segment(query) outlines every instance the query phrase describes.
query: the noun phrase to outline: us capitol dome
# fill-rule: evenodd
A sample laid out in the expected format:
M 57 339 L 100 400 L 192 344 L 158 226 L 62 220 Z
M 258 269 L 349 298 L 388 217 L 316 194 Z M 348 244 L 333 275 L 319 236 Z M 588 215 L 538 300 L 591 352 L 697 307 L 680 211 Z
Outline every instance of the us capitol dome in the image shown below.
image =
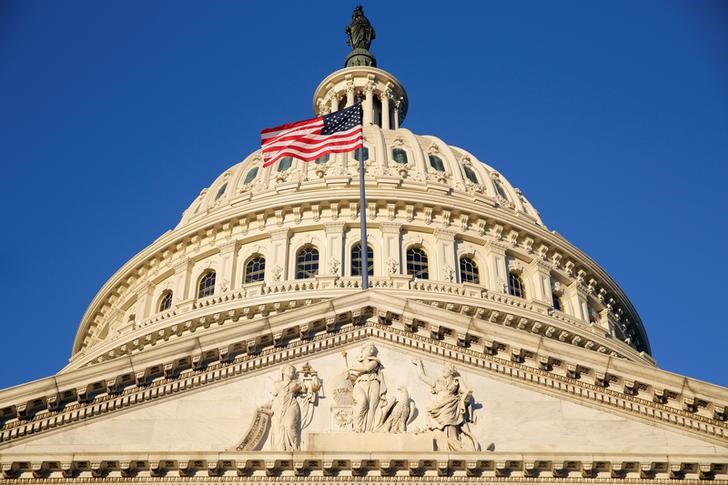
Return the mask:
M 48 479 L 165 477 L 169 480 L 253 477 L 316 481 L 313 477 L 441 478 L 493 477 L 508 481 L 545 478 L 669 480 L 728 477 L 727 389 L 660 370 L 651 356 L 649 342 L 639 315 L 617 283 L 598 264 L 547 225 L 526 195 L 493 166 L 435 136 L 411 133 L 404 124 L 411 104 L 402 82 L 378 66 L 370 47 L 375 31 L 358 8 L 348 29 L 351 49 L 343 68 L 326 76 L 313 92 L 313 115 L 322 116 L 362 101 L 364 148 L 359 152 L 326 155 L 309 164 L 288 156 L 266 168 L 259 149 L 223 172 L 191 202 L 178 223 L 121 267 L 102 287 L 81 319 L 68 365 L 56 375 L 0 392 L 0 459 L 5 479 Z M 363 247 L 368 252 L 370 289 L 361 290 Z M 369 239 L 362 245 L 359 221 L 365 210 Z M 359 205 L 362 182 L 367 192 L 366 208 Z M 360 160 L 367 170 L 363 181 L 359 176 Z

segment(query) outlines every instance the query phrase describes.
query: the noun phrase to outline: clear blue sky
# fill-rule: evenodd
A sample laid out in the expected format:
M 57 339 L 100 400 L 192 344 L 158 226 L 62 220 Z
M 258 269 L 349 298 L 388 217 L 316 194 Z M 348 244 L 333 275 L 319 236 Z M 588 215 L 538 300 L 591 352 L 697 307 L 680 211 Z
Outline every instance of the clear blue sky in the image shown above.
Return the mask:
M 723 253 L 728 245 L 725 211 L 728 205 L 728 1 L 539 1 L 504 2 L 366 2 L 365 10 L 378 32 L 373 48 L 381 67 L 395 74 L 409 90 L 410 110 L 405 125 L 416 133 L 437 135 L 452 145 L 462 146 L 501 171 L 540 210 L 544 221 L 600 263 L 625 290 L 644 320 L 657 362 L 663 368 L 726 386 L 728 264 Z M 2 163 L 1 324 L 0 388 L 52 374 L 66 364 L 79 319 L 98 289 L 117 268 L 177 222 L 184 208 L 221 172 L 257 148 L 260 128 L 311 116 L 312 91 L 323 77 L 340 67 L 348 52 L 343 31 L 355 2 L 129 1 L 5 1 L 0 2 L 0 159 Z

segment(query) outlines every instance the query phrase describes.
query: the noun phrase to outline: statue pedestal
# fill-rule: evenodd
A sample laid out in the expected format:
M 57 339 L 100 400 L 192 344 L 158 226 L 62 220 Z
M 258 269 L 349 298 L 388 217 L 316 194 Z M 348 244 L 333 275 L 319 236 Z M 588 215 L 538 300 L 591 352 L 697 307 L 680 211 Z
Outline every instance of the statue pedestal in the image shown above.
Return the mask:
M 342 452 L 431 452 L 435 450 L 436 433 L 428 432 L 419 434 L 409 433 L 383 433 L 379 432 L 365 433 L 343 432 L 333 432 L 329 433 L 308 433 L 303 444 L 302 448 L 307 451 L 321 452 L 335 450 Z

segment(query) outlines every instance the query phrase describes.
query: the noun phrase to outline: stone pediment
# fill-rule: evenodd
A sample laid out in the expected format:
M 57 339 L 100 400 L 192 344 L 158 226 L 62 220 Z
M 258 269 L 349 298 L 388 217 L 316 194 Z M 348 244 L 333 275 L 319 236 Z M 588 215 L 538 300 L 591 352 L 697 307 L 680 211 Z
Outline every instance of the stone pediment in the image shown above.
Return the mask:
M 624 453 L 704 455 L 728 462 L 725 422 L 710 415 L 727 401 L 725 390 L 708 384 L 685 386 L 692 383 L 660 370 L 532 336 L 516 329 L 485 323 L 441 309 L 369 291 L 198 336 L 195 347 L 181 341 L 147 353 L 133 365 L 142 379 L 111 389 L 111 378 L 124 374 L 119 362 L 106 362 L 78 372 L 56 376 L 61 386 L 78 379 L 76 388 L 93 389 L 98 381 L 89 382 L 89 376 L 109 375 L 99 392 L 82 401 L 68 402 L 51 412 L 43 410 L 7 421 L 2 429 L 1 463 L 18 463 L 25 456 L 50 456 L 60 451 L 80 455 L 131 453 L 218 453 L 247 454 L 293 452 L 348 456 L 363 452 L 423 456 L 476 453 L 480 456 L 553 453 L 563 459 L 583 453 Z M 472 400 L 460 391 L 457 402 L 468 408 L 467 427 L 477 447 L 461 440 L 462 447 L 453 450 L 430 418 L 438 393 L 417 374 L 420 360 L 426 377 L 442 378 L 444 369 L 453 368 L 459 379 L 457 387 L 469 390 Z M 361 359 L 362 348 L 374 345 L 387 388 L 381 408 L 373 410 L 371 428 L 356 432 L 354 420 L 354 379 L 345 372 Z M 293 449 L 283 447 L 273 428 L 283 426 L 296 428 Z M 0 397 L 4 402 L 35 390 L 32 384 L 5 391 Z M 294 410 L 299 415 L 290 422 L 275 421 L 284 409 Z M 662 390 L 668 393 L 665 403 L 653 399 Z M 276 406 L 274 393 L 285 394 L 292 391 Z M 258 433 L 250 434 L 262 409 Z M 284 386 L 285 368 L 295 370 Z M 170 361 L 179 366 L 166 374 Z M 465 415 L 451 412 L 456 421 Z M 405 419 L 394 411 L 410 413 Z M 692 410 L 685 404 L 699 402 Z

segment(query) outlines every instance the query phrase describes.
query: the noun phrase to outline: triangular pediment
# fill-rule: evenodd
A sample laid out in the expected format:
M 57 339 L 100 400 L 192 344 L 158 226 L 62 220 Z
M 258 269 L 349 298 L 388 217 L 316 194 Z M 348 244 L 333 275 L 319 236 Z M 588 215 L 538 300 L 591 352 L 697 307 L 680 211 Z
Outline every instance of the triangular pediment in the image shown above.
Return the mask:
M 726 458 L 725 422 L 707 415 L 727 400 L 723 389 L 689 380 L 640 363 L 620 359 L 406 299 L 371 292 L 353 295 L 203 333 L 146 352 L 133 359 L 137 381 L 110 392 L 113 377 L 125 374 L 124 362 L 118 359 L 56 376 L 55 381 L 62 389 L 74 381 L 77 388 L 90 389 L 102 381 L 106 387 L 87 402 L 70 402 L 51 413 L 42 411 L 4 424 L 0 453 L 3 462 L 30 463 L 23 456 L 42 457 L 93 454 L 136 456 L 140 454 L 159 454 L 159 463 L 171 463 L 189 456 L 228 453 L 235 457 L 248 456 L 246 463 L 283 453 L 274 441 L 275 410 L 271 403 L 285 365 L 294 366 L 301 384 L 315 376 L 322 386 L 311 396 L 295 395 L 301 424 L 296 445 L 303 452 L 349 459 L 362 453 L 404 453 L 412 459 L 442 453 L 457 461 L 433 425 L 430 411 L 439 395 L 419 378 L 414 362 L 421 361 L 428 377 L 441 376 L 443 367 L 454 366 L 463 385 L 472 391 L 472 416 L 467 429 L 481 449 L 476 456 L 492 456 L 494 468 L 502 457 L 528 454 L 534 460 L 581 460 L 585 454 L 619 457 L 626 453 L 654 458 L 671 454 Z M 387 404 L 406 400 L 413 417 L 404 426 L 380 426 L 384 407 L 375 411 L 375 430 L 355 434 L 351 418 L 354 383 L 347 391 L 345 369 L 356 361 L 367 344 L 375 345 L 387 388 Z M 26 403 L 31 392 L 38 394 L 42 383 L 33 383 L 3 392 L 3 404 L 14 397 Z M 656 403 L 653 397 L 660 388 L 671 393 L 668 402 Z M 684 408 L 689 397 L 700 404 L 695 412 Z M 457 453 L 474 453 L 466 445 Z M 171 374 L 169 362 L 179 366 Z M 520 458 L 521 469 L 529 464 Z

